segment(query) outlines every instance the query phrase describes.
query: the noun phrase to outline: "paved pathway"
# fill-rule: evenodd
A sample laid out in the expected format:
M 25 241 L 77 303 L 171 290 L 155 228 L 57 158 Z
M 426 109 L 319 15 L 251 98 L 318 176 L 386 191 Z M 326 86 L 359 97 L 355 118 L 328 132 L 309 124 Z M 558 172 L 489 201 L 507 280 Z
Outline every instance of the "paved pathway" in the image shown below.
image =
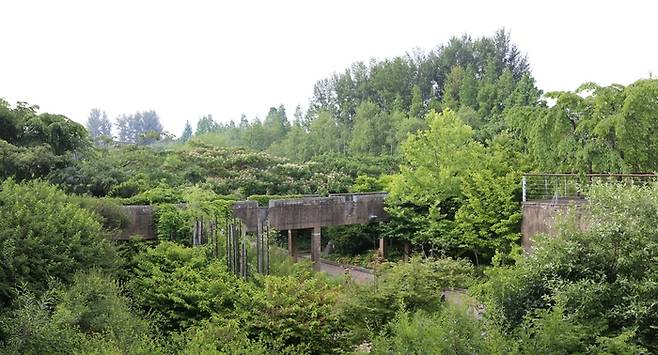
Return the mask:
M 328 260 L 322 259 L 320 266 L 320 270 L 328 274 L 333 276 L 337 276 L 344 275 L 349 273 L 355 282 L 361 284 L 366 284 L 374 281 L 374 271 L 368 269 L 341 264 L 336 263 Z M 301 255 L 302 258 L 310 259 L 310 254 Z

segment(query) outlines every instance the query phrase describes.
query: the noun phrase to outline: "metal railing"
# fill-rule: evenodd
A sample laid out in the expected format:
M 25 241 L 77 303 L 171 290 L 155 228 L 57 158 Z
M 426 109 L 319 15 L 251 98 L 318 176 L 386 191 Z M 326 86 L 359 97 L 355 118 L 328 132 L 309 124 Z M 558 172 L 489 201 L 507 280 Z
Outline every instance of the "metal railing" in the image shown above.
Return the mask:
M 571 200 L 580 200 L 585 199 L 590 186 L 595 183 L 645 184 L 657 180 L 657 175 L 653 173 L 623 174 L 572 174 L 550 173 L 529 173 L 522 176 L 522 202 L 535 201 L 550 201 L 554 203 L 563 202 L 567 202 Z

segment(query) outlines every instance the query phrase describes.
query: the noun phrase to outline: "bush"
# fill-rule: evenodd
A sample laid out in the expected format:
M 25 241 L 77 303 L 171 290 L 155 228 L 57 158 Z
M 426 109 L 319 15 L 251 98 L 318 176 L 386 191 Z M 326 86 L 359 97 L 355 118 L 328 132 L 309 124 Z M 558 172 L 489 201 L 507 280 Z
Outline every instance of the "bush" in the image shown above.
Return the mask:
M 402 312 L 389 325 L 390 334 L 384 333 L 373 339 L 373 354 L 487 354 L 518 353 L 514 347 L 514 343 L 505 338 L 493 325 L 481 322 L 470 316 L 466 310 L 452 306 L 446 306 L 434 314 L 423 312 L 410 313 Z
M 86 196 L 80 196 L 76 197 L 72 197 L 72 200 L 77 202 L 79 206 L 96 214 L 97 215 L 105 230 L 110 231 L 118 230 L 126 227 L 128 223 L 128 218 L 126 214 L 123 210 L 120 204 L 110 199 L 104 198 L 97 198 Z
M 378 271 L 379 275 L 373 284 L 359 287 L 355 285 L 343 298 L 341 304 L 348 326 L 357 331 L 356 337 L 364 336 L 363 331 L 380 329 L 393 319 L 398 311 L 415 311 L 420 310 L 431 312 L 438 310 L 441 306 L 442 291 L 447 288 L 467 287 L 473 283 L 475 270 L 470 262 L 465 260 L 441 259 L 423 259 L 414 256 L 409 263 L 385 263 L 382 270 Z
M 16 295 L 16 285 L 24 285 L 28 289 L 38 293 L 47 289 L 54 279 L 69 282 L 76 271 L 96 267 L 102 270 L 116 270 L 120 260 L 112 244 L 105 238 L 101 225 L 92 213 L 80 207 L 62 192 L 53 186 L 37 181 L 21 184 L 9 180 L 0 184 L 0 273 L 0 304 L 8 304 Z
M 302 195 L 299 194 L 295 195 L 251 195 L 246 199 L 252 201 L 257 201 L 259 206 L 263 207 L 267 207 L 269 204 L 269 200 L 296 199 L 310 196 L 308 195 Z
M 264 344 L 249 339 L 245 331 L 240 329 L 234 320 L 226 322 L 214 319 L 206 321 L 184 333 L 183 346 L 182 354 L 214 354 L 218 353 L 227 354 L 239 354 L 262 355 L 271 354 L 272 350 L 267 348 Z
M 618 185 L 612 186 L 594 186 L 589 197 L 589 205 L 584 212 L 589 228 L 582 232 L 576 225 L 566 224 L 558 226 L 558 234 L 553 238 L 539 238 L 535 242 L 532 255 L 518 261 L 514 268 L 496 267 L 487 272 L 489 280 L 477 290 L 481 298 L 489 302 L 492 308 L 498 309 L 509 328 L 517 327 L 527 318 L 543 309 L 547 310 L 559 303 L 575 324 L 591 327 L 593 335 L 612 339 L 629 330 L 635 329 L 631 342 L 655 352 L 658 347 L 658 286 L 655 281 L 658 276 L 658 186 L 639 187 Z M 588 343 L 593 345 L 594 339 L 589 338 Z M 575 218 L 567 218 L 564 223 Z
M 210 259 L 207 248 L 189 248 L 170 242 L 162 242 L 154 248 L 150 248 L 135 257 L 134 275 L 128 285 L 134 299 L 145 311 L 155 314 L 162 329 L 166 331 L 184 329 L 210 317 L 213 313 L 232 314 L 235 309 L 241 282 L 228 271 L 224 261 Z
M 190 242 L 192 234 L 192 222 L 190 214 L 185 210 L 178 207 L 172 204 L 163 204 L 157 206 L 155 209 L 155 232 L 160 240 L 166 240 L 176 242 L 185 245 L 190 245 Z
M 5 334 L 4 346 L 0 348 L 0 353 L 13 354 L 95 353 L 137 354 L 138 353 L 151 354 L 159 352 L 159 346 L 150 335 L 151 331 L 148 322 L 132 313 L 127 299 L 120 295 L 120 290 L 114 281 L 93 271 L 89 273 L 79 273 L 74 276 L 72 285 L 67 290 L 53 289 L 38 298 L 28 291 L 21 293 L 13 310 L 0 319 L 0 328 Z
M 336 307 L 337 297 L 341 291 L 340 287 L 331 285 L 321 278 L 314 277 L 310 272 L 298 270 L 297 275 L 283 276 L 268 276 L 264 278 L 264 284 L 262 288 L 244 284 L 239 315 L 241 328 L 248 332 L 250 338 L 258 340 L 270 348 L 287 353 L 332 353 L 349 348 L 351 344 L 345 338 L 345 330 L 341 316 Z

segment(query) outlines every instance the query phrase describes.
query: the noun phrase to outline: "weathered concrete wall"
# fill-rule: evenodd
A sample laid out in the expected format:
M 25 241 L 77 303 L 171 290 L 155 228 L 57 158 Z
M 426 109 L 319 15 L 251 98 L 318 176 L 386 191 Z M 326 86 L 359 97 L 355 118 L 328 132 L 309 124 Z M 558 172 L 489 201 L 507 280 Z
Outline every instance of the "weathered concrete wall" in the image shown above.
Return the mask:
M 146 205 L 142 205 L 138 206 L 122 206 L 124 212 L 128 218 L 128 225 L 113 239 L 120 240 L 128 240 L 133 236 L 138 235 L 145 239 L 156 239 L 153 223 L 153 210 L 152 206 Z
M 257 201 L 240 201 L 235 203 L 233 209 L 235 217 L 245 223 L 248 232 L 257 232 L 259 217 L 261 221 L 265 221 L 269 218 L 270 227 L 280 230 L 303 229 L 333 225 L 363 224 L 388 220 L 388 216 L 384 210 L 385 193 L 365 193 L 363 194 L 335 194 L 328 197 L 312 197 L 284 200 L 271 200 L 268 207 L 259 207 Z M 126 240 L 135 235 L 139 235 L 146 239 L 156 239 L 153 223 L 154 221 L 153 206 L 122 206 L 128 218 L 128 224 L 115 239 L 120 240 Z
M 532 245 L 532 237 L 539 234 L 545 234 L 550 236 L 554 236 L 556 232 L 555 228 L 556 220 L 570 211 L 575 211 L 576 223 L 583 229 L 587 227 L 583 216 L 584 206 L 587 200 L 570 200 L 568 201 L 531 201 L 522 203 L 522 222 L 521 226 L 522 240 L 522 246 L 528 253 L 531 249 Z
M 267 207 L 260 207 L 256 201 L 239 201 L 234 204 L 233 209 L 233 213 L 235 217 L 245 224 L 248 232 L 256 232 L 258 224 L 259 214 L 263 220 L 267 217 Z
M 256 231 L 259 212 L 263 220 L 268 219 L 270 227 L 280 230 L 305 229 L 334 225 L 362 224 L 389 220 L 384 208 L 385 193 L 366 193 L 362 194 L 333 194 L 328 197 L 316 197 L 281 200 L 270 200 L 268 208 L 262 208 L 254 201 L 244 201 L 234 204 L 234 215 L 246 225 L 249 232 Z

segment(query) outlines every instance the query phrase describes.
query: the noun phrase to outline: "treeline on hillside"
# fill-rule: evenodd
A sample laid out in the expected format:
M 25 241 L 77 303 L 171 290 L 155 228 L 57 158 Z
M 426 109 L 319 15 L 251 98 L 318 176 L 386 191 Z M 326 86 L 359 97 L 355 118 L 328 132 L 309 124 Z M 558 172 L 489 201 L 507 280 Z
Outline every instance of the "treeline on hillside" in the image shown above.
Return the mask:
M 433 110 L 439 112 L 447 107 L 459 112 L 461 116 L 483 133 L 479 137 L 484 141 L 500 130 L 500 114 L 514 106 L 536 106 L 541 93 L 535 86 L 526 58 L 510 40 L 510 34 L 501 29 L 494 36 L 474 39 L 468 36 L 453 39 L 448 43 L 428 52 L 417 51 L 409 55 L 369 63 L 357 62 L 343 72 L 317 82 L 306 114 L 297 106 L 291 123 L 283 106 L 272 107 L 262 122 L 258 119 L 250 122 L 243 116 L 239 122 L 217 123 L 208 115 L 198 121 L 195 138 L 205 142 L 228 146 L 239 146 L 265 150 L 300 162 L 322 154 L 333 153 L 352 156 L 359 155 L 400 155 L 399 147 L 409 134 L 428 127 L 424 115 Z M 189 123 L 183 135 L 186 139 L 192 134 Z

